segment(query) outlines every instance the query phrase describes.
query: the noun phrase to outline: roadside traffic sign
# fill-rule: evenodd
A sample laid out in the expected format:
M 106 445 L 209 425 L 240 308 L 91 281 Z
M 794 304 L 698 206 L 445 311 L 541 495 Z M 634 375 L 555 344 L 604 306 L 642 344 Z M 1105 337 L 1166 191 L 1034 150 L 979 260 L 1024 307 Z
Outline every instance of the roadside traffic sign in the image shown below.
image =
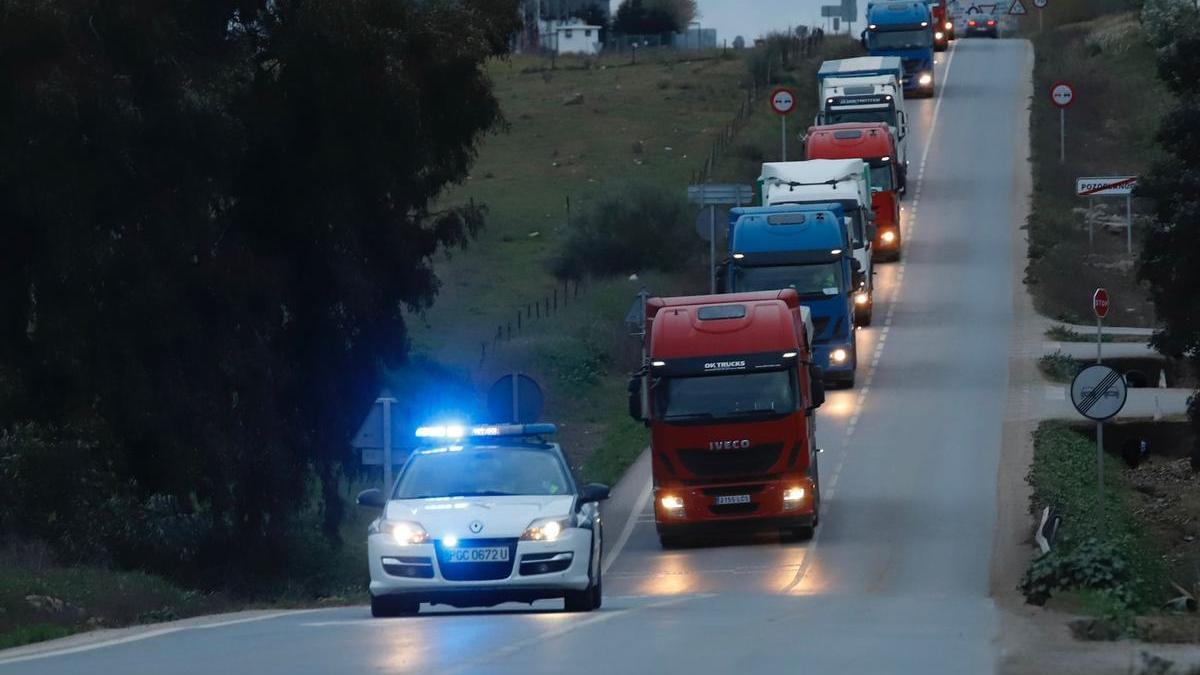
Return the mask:
M 1033 0 L 1033 5 L 1038 9 L 1044 9 L 1048 4 L 1048 0 Z
M 1119 372 L 1108 366 L 1093 363 L 1077 373 L 1071 384 L 1071 400 L 1077 411 L 1083 416 L 1096 421 L 1107 420 L 1121 411 L 1127 399 L 1127 388 L 1125 380 Z
M 1104 485 L 1104 421 L 1114 416 L 1123 409 L 1127 398 L 1127 384 L 1123 376 L 1111 367 L 1097 363 L 1086 367 L 1079 372 L 1072 381 L 1070 389 L 1071 400 L 1077 411 L 1086 418 L 1096 421 L 1096 459 L 1098 502 L 1101 506 L 1100 510 L 1102 535 L 1106 532 Z
M 1106 317 L 1109 310 L 1110 300 L 1107 290 L 1103 288 L 1097 288 L 1093 296 L 1093 310 L 1098 319 L 1102 319 Z
M 1074 93 L 1073 87 L 1068 83 L 1064 82 L 1057 82 L 1050 89 L 1052 103 L 1059 108 L 1064 108 L 1068 107 L 1073 103 Z
M 771 94 L 770 100 L 773 111 L 780 115 L 785 115 L 789 114 L 794 110 L 796 101 L 794 93 L 790 89 L 783 87 L 778 87 Z
M 1008 15 L 1019 16 L 1027 15 L 1027 10 L 1020 0 L 1014 0 L 1008 11 Z
M 1131 194 L 1138 181 L 1138 176 L 1112 176 L 1108 177 L 1077 177 L 1076 196 L 1122 196 Z

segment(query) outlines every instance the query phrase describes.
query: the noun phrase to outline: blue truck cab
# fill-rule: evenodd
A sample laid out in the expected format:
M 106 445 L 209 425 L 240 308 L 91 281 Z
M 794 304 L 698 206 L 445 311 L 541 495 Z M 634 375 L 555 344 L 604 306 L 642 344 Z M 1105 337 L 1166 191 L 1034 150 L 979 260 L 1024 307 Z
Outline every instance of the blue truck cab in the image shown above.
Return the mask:
M 857 362 L 853 296 L 861 273 L 853 256 L 838 204 L 789 205 L 735 208 L 730 211 L 729 256 L 722 274 L 722 291 L 738 293 L 760 290 L 796 289 L 803 305 L 809 308 L 813 325 L 813 362 L 823 369 L 825 381 L 853 387 Z
M 903 87 L 906 94 L 932 96 L 934 92 L 934 45 L 931 27 L 932 15 L 928 5 L 922 1 L 882 2 L 870 4 L 867 11 L 867 28 L 862 35 L 863 44 L 872 56 L 895 56 L 901 58 L 904 69 Z

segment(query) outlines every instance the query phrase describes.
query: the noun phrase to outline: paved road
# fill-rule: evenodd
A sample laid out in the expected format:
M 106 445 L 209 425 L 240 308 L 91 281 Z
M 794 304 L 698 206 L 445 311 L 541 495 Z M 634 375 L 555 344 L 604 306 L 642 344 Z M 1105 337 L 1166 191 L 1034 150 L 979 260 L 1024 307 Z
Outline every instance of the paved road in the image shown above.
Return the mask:
M 1019 95 L 1028 60 L 1025 42 L 963 39 L 939 59 L 940 97 L 911 105 L 913 192 L 905 203 L 905 262 L 880 267 L 875 327 L 862 332 L 859 389 L 831 393 L 819 426 L 825 514 L 816 538 L 807 543 L 783 544 L 770 537 L 668 552 L 660 551 L 649 517 L 641 515 L 607 573 L 605 609 L 585 616 L 556 613 L 549 602 L 532 611 L 431 614 L 412 619 L 370 620 L 365 607 L 324 610 L 129 636 L 129 641 L 16 662 L 0 660 L 0 674 L 135 673 L 326 673 L 330 672 L 509 673 L 773 672 L 920 673 L 992 673 L 998 618 L 988 594 L 988 573 L 995 516 L 996 473 L 1004 411 L 1014 283 L 1011 260 L 1013 174 L 1017 121 L 1028 109 Z M 628 480 L 648 482 L 644 462 Z M 609 545 L 616 546 L 620 532 L 609 531 Z

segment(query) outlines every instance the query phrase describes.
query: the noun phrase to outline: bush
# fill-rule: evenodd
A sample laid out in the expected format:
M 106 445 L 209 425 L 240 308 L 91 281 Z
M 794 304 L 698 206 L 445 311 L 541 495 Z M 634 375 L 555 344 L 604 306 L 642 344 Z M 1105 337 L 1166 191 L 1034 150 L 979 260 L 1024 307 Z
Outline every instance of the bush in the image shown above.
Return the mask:
M 1039 369 L 1051 380 L 1057 382 L 1070 382 L 1081 369 L 1081 364 L 1074 358 L 1058 350 L 1052 354 L 1045 355 L 1039 358 L 1038 363 Z
M 1116 460 L 1105 463 L 1106 492 L 1103 507 L 1099 504 L 1096 482 L 1096 450 L 1093 441 L 1060 422 L 1045 422 L 1034 432 L 1034 457 L 1027 479 L 1032 489 L 1031 512 L 1037 513 L 1047 505 L 1062 514 L 1063 522 L 1055 549 L 1032 564 L 1021 584 L 1021 590 L 1032 603 L 1040 604 L 1057 590 L 1072 589 L 1108 590 L 1132 611 L 1160 603 L 1167 585 L 1163 564 L 1154 542 L 1146 539 L 1142 529 L 1131 513 L 1129 484 Z
M 1020 588 L 1029 603 L 1042 606 L 1055 592 L 1072 589 L 1085 589 L 1106 591 L 1115 599 L 1126 606 L 1132 603 L 1132 592 L 1129 585 L 1133 579 L 1130 566 L 1114 546 L 1092 538 L 1071 549 L 1056 549 L 1034 561 L 1023 577 Z
M 652 270 L 675 272 L 680 270 L 695 257 L 702 243 L 692 227 L 691 210 L 682 197 L 645 184 L 639 184 L 602 196 L 584 215 L 570 234 L 561 257 L 555 265 L 554 274 L 561 279 L 577 279 L 588 275 L 603 277 Z

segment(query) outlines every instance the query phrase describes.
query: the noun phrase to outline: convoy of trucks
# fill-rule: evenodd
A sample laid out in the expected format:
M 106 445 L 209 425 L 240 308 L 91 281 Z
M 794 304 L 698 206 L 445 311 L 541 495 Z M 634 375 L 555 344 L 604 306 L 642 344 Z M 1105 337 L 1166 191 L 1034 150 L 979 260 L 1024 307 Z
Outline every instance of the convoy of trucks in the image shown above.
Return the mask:
M 817 116 L 804 135 L 804 161 L 763 163 L 758 181 L 759 205 L 730 210 L 726 258 L 716 267 L 717 295 L 649 299 L 645 305 L 644 364 L 630 381 L 630 414 L 650 427 L 655 523 L 664 548 L 721 527 L 774 529 L 788 535 L 810 536 L 819 521 L 820 485 L 814 427 L 827 385 L 854 387 L 858 362 L 857 332 L 872 322 L 874 302 L 874 263 L 900 259 L 902 252 L 900 202 L 907 188 L 908 156 L 907 94 L 934 94 L 933 51 L 955 38 L 946 0 L 871 3 L 863 41 L 871 56 L 823 62 L 817 74 Z

